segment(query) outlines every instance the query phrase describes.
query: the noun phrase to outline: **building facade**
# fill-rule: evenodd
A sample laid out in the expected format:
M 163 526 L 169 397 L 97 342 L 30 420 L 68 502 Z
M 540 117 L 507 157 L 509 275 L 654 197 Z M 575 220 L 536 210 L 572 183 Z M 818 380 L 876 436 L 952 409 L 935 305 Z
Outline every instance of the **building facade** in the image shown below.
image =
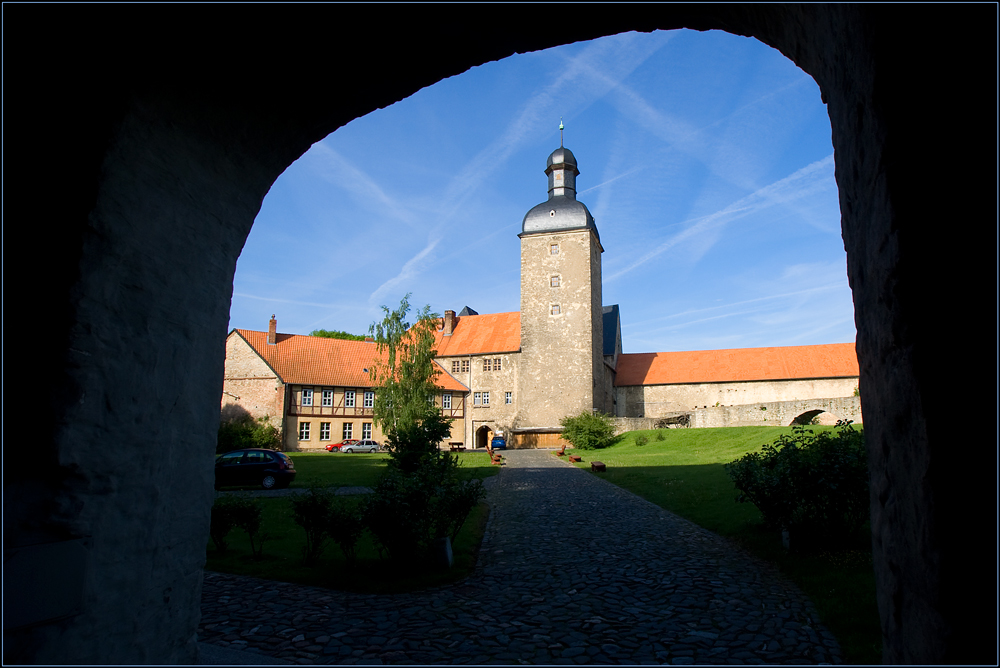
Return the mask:
M 757 404 L 779 406 L 782 420 L 803 401 L 830 408 L 854 405 L 852 418 L 860 414 L 860 401 L 834 401 L 857 395 L 859 369 L 853 344 L 656 353 L 623 354 L 619 307 L 602 302 L 602 247 L 597 225 L 586 205 L 576 199 L 577 160 L 571 151 L 561 146 L 547 159 L 548 199 L 529 210 L 522 222 L 520 312 L 481 315 L 468 307 L 458 313 L 447 309 L 434 336 L 439 370 L 435 403 L 453 422 L 449 443 L 482 448 L 496 433 L 505 436 L 509 447 L 542 447 L 560 444 L 561 419 L 589 410 L 623 418 L 656 418 L 686 425 L 725 426 L 738 415 L 744 424 L 749 410 L 714 410 L 711 420 L 693 411 Z M 379 356 L 374 343 L 277 334 L 273 315 L 268 333 L 233 329 L 228 338 L 223 408 L 276 417 L 281 422 L 286 449 L 318 449 L 345 438 L 383 438 L 372 419 L 374 392 L 367 373 Z

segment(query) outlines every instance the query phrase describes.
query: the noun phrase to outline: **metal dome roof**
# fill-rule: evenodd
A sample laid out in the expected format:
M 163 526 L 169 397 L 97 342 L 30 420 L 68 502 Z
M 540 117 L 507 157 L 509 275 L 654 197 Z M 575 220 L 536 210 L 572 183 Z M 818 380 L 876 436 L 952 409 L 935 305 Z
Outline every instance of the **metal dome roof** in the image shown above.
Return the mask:
M 551 153 L 547 159 L 546 168 L 548 168 L 556 164 L 564 164 L 571 165 L 575 168 L 579 167 L 577 161 L 574 155 L 568 148 L 560 147 Z
M 585 204 L 572 198 L 562 195 L 553 197 L 546 201 L 535 206 L 525 215 L 522 225 L 522 234 L 531 234 L 543 232 L 562 231 L 581 229 L 591 229 L 599 237 L 594 219 Z

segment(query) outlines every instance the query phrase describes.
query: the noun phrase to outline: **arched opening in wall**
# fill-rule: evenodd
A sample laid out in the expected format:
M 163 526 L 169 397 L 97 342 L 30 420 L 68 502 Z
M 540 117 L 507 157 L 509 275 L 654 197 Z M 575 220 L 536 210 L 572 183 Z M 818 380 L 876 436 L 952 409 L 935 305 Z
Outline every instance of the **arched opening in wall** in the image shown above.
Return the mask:
M 830 412 L 819 409 L 803 412 L 793 420 L 789 425 L 810 425 L 831 426 L 836 424 L 840 418 Z
M 493 433 L 489 426 L 483 425 L 477 429 L 475 439 L 475 447 L 479 449 L 485 449 L 491 441 L 492 435 Z
M 238 262 L 229 327 L 260 330 L 276 309 L 281 332 L 307 334 L 320 328 L 362 334 L 407 292 L 437 313 L 469 307 L 481 314 L 520 311 L 519 233 L 525 212 L 548 197 L 545 158 L 563 142 L 580 162 L 576 196 L 593 214 L 603 247 L 603 302 L 620 306 L 622 346 L 625 353 L 767 347 L 854 341 L 853 303 L 847 280 L 828 114 L 815 81 L 780 53 L 758 41 L 721 32 L 677 31 L 622 34 L 505 58 L 432 85 L 391 106 L 356 119 L 319 142 L 281 175 L 268 193 Z

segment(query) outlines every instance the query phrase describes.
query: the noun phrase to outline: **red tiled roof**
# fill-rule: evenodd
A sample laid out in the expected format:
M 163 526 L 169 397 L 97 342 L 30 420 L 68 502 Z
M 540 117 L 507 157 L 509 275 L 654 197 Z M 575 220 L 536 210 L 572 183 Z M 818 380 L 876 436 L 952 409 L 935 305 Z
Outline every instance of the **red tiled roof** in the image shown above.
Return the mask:
M 445 337 L 440 329 L 435 332 L 435 347 L 439 357 L 463 355 L 520 351 L 520 312 L 466 316 L 456 316 L 452 335 Z
M 678 352 L 623 354 L 619 356 L 615 385 L 624 386 L 764 380 L 778 380 L 859 376 L 859 368 L 854 343 L 820 345 Z
M 379 353 L 374 342 L 346 340 L 280 333 L 276 335 L 276 345 L 267 345 L 267 332 L 238 329 L 234 329 L 279 376 L 284 383 L 344 387 L 368 387 L 372 385 L 369 371 L 375 363 L 385 361 L 385 355 Z M 455 391 L 469 391 L 466 387 L 445 372 L 435 377 L 435 384 L 443 389 Z

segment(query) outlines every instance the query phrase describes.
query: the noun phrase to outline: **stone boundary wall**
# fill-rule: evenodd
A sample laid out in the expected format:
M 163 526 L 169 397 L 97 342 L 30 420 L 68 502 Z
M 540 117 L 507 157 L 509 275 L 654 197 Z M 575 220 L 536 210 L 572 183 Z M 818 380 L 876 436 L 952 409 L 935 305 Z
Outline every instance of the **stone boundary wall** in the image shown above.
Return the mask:
M 755 426 L 787 426 L 804 413 L 818 410 L 830 413 L 842 420 L 850 420 L 857 424 L 863 423 L 860 397 L 855 397 L 813 399 L 781 402 L 764 402 L 752 404 L 703 408 L 656 418 L 632 418 L 618 417 L 612 418 L 616 435 L 629 431 L 671 428 L 697 428 Z

